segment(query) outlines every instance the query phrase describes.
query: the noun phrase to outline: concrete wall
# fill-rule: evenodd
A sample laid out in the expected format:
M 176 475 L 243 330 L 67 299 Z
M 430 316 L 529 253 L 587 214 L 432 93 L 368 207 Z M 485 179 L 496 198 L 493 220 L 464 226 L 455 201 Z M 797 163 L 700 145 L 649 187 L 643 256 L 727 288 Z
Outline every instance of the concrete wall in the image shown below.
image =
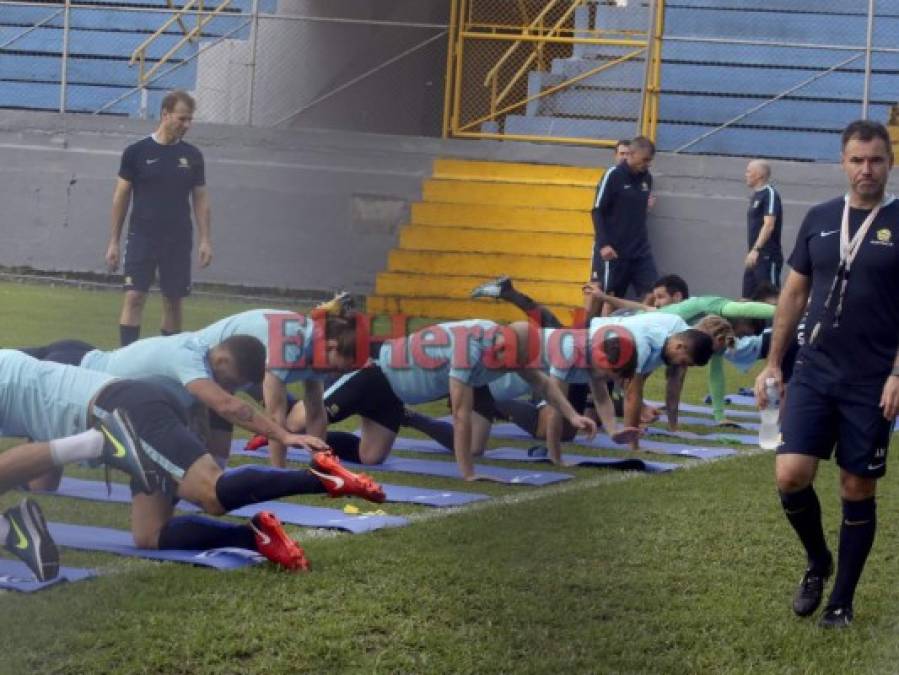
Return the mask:
M 188 137 L 205 152 L 212 204 L 215 259 L 210 269 L 195 273 L 198 281 L 307 290 L 347 289 L 361 294 L 372 289 L 375 274 L 385 268 L 388 251 L 395 245 L 398 228 L 407 222 L 409 204 L 420 197 L 421 180 L 429 174 L 433 157 L 443 156 L 595 166 L 610 163 L 610 151 L 536 144 L 461 141 L 314 130 L 273 130 L 197 124 Z M 0 266 L 28 266 L 45 270 L 102 272 L 112 190 L 122 148 L 153 130 L 152 124 L 134 120 L 10 112 L 0 112 L 0 217 Z M 658 202 L 649 225 L 660 272 L 680 272 L 696 293 L 739 294 L 745 245 L 745 212 L 748 192 L 743 183 L 744 159 L 685 156 L 659 155 L 654 166 Z M 772 173 L 785 201 L 785 248 L 789 251 L 808 206 L 845 192 L 845 179 L 837 165 L 774 162 Z
M 447 43 L 445 37 L 436 40 L 315 105 L 306 107 L 326 94 L 440 33 L 440 29 L 345 22 L 317 21 L 284 17 L 322 17 L 350 20 L 436 24 L 447 24 L 450 4 L 444 0 L 342 1 L 326 0 L 289 0 L 280 2 L 278 16 L 264 15 L 259 19 L 255 53 L 249 40 L 225 40 L 199 55 L 196 94 L 202 121 L 269 126 L 287 118 L 286 125 L 298 128 L 323 128 L 436 137 L 441 133 L 443 89 Z M 249 100 L 250 79 L 254 78 L 252 104 Z

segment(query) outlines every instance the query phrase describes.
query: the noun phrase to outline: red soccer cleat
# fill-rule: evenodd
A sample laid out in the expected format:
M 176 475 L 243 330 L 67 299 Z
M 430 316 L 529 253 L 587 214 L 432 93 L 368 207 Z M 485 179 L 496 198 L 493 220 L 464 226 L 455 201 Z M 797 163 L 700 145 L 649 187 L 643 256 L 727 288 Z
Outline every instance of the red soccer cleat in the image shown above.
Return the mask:
M 250 526 L 255 535 L 257 550 L 271 561 L 288 570 L 295 571 L 309 571 L 309 563 L 301 546 L 287 535 L 279 519 L 271 512 L 264 511 L 256 514 L 250 519 Z
M 258 450 L 262 447 L 268 445 L 269 441 L 266 436 L 261 434 L 257 434 L 252 437 L 245 445 L 245 450 L 254 451 Z
M 331 497 L 348 496 L 358 496 L 370 501 L 378 503 L 384 502 L 386 497 L 382 488 L 370 477 L 363 473 L 354 473 L 342 466 L 338 457 L 332 451 L 314 453 L 311 460 L 310 471 L 320 479 Z

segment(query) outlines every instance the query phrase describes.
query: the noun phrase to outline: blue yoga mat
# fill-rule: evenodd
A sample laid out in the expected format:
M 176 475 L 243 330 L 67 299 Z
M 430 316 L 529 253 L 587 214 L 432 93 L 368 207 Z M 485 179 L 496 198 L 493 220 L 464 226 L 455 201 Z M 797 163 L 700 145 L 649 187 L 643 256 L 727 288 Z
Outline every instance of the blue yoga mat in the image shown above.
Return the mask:
M 699 433 L 683 431 L 672 432 L 664 428 L 648 427 L 645 432 L 650 435 L 661 435 L 663 434 L 687 440 L 692 440 L 700 442 L 707 441 L 718 441 L 742 445 L 755 446 L 759 443 L 757 434 L 750 434 L 740 433 L 741 429 L 735 428 L 732 433 L 728 431 L 709 433 Z
M 190 550 L 153 550 L 139 549 L 134 546 L 130 532 L 106 528 L 52 522 L 48 524 L 52 536 L 58 545 L 81 550 L 104 552 L 123 556 L 184 563 L 224 570 L 241 568 L 262 562 L 266 559 L 257 552 L 238 548 L 221 548 L 204 551 Z
M 758 410 L 734 410 L 730 409 L 725 411 L 725 416 L 729 418 L 744 418 L 759 421 L 760 417 Z M 685 403 L 681 403 L 679 407 L 679 411 L 713 415 L 712 407 Z M 655 407 L 663 407 L 665 404 L 659 401 L 646 400 L 645 403 Z
M 749 396 L 741 394 L 729 394 L 725 396 L 725 403 L 731 405 L 737 405 L 747 407 L 756 407 L 756 401 L 754 396 Z M 711 404 L 712 402 L 711 395 L 707 395 L 704 400 L 704 404 Z
M 354 471 L 385 471 L 461 479 L 460 471 L 455 462 L 437 461 L 407 458 L 389 457 L 382 463 L 377 465 L 364 465 L 347 462 L 342 463 Z M 551 484 L 571 479 L 573 475 L 554 472 L 535 472 L 524 469 L 513 469 L 477 464 L 474 469 L 478 475 L 495 481 L 513 485 L 522 485 L 539 486 Z M 287 458 L 292 461 L 308 463 L 309 453 L 304 450 L 292 448 L 287 451 Z M 241 443 L 232 443 L 232 455 L 260 457 L 260 451 L 246 451 Z M 268 455 L 266 448 L 264 457 Z
M 607 468 L 629 471 L 641 471 L 651 473 L 658 473 L 671 471 L 680 468 L 680 464 L 647 461 L 637 458 L 610 458 L 562 453 L 563 461 L 571 465 Z M 486 451 L 485 457 L 494 460 L 499 460 L 529 462 L 550 462 L 549 457 L 533 457 L 528 455 L 527 450 L 519 448 L 499 448 Z
M 645 438 L 640 438 L 640 448 L 658 454 L 697 458 L 702 459 L 711 459 L 736 454 L 735 450 L 724 448 L 697 448 L 689 445 L 658 441 Z M 493 424 L 492 435 L 498 438 L 518 439 L 536 442 L 529 434 L 512 423 Z M 629 446 L 617 444 L 604 434 L 599 432 L 591 441 L 581 437 L 572 442 L 585 446 L 609 450 L 627 451 Z
M 681 424 L 691 424 L 701 426 L 719 426 L 712 418 L 698 417 L 686 415 L 678 415 L 678 422 Z M 739 433 L 741 429 L 744 430 L 748 429 L 756 431 L 760 428 L 760 423 L 745 419 L 741 419 L 736 421 L 739 425 L 738 429 L 733 430 Z M 666 423 L 668 418 L 663 414 L 657 420 L 658 423 Z M 723 432 L 726 436 L 728 432 Z
M 372 515 L 355 515 L 345 514 L 341 510 L 307 506 L 284 502 L 267 501 L 240 508 L 230 512 L 229 515 L 248 518 L 261 511 L 272 511 L 282 522 L 298 526 L 345 530 L 354 533 L 360 533 L 385 528 L 405 525 L 409 522 L 403 517 Z M 65 477 L 57 490 L 54 494 L 61 496 L 97 501 L 111 501 L 117 503 L 131 503 L 131 491 L 125 484 L 112 484 L 112 495 L 108 497 L 105 482 L 76 479 Z M 198 507 L 182 500 L 176 507 L 183 511 L 196 512 L 201 511 Z
M 61 567 L 56 578 L 43 582 L 37 580 L 30 569 L 21 561 L 5 559 L 0 559 L 0 590 L 10 590 L 25 593 L 30 593 L 42 590 L 67 582 L 74 582 L 99 576 L 95 570 L 81 568 Z

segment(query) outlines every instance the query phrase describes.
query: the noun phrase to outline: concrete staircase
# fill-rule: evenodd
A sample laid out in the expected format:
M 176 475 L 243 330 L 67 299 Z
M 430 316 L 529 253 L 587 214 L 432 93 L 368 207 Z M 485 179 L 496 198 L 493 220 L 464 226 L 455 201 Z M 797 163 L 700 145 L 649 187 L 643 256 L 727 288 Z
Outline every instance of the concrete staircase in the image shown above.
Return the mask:
M 590 212 L 597 182 L 605 169 L 582 167 L 452 159 L 436 159 L 431 177 L 424 181 L 421 201 L 411 205 L 410 222 L 400 230 L 398 246 L 389 253 L 387 270 L 377 276 L 374 293 L 367 301 L 368 312 L 402 313 L 435 318 L 488 318 L 506 322 L 523 318 L 520 311 L 505 302 L 469 299 L 472 287 L 504 273 L 514 278 L 516 287 L 548 306 L 566 321 L 582 303 L 581 286 L 588 277 L 593 238 Z

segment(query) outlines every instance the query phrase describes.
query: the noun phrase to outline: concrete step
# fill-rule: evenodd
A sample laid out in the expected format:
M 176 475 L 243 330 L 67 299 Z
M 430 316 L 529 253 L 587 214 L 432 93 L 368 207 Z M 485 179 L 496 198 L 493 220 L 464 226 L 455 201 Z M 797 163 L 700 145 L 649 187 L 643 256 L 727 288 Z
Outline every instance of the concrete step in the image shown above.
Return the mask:
M 540 281 L 579 283 L 589 279 L 591 252 L 587 251 L 582 259 L 549 257 L 540 255 L 519 255 L 427 252 L 395 249 L 390 252 L 388 259 L 388 271 L 421 274 L 434 274 L 440 276 L 477 276 L 496 277 L 506 274 L 516 279 Z
M 581 259 L 592 254 L 593 234 L 573 234 L 530 232 L 525 230 L 507 231 L 492 229 L 480 229 L 436 227 L 417 225 L 402 228 L 399 240 L 399 248 L 412 251 L 436 251 L 460 253 L 493 253 L 517 255 L 531 255 L 544 252 L 558 258 L 568 258 Z
M 424 182 L 422 194 L 425 201 L 438 202 L 544 207 L 549 204 L 558 209 L 582 210 L 591 208 L 596 188 L 568 186 L 514 184 L 510 185 L 485 183 L 480 181 L 442 180 L 429 179 Z
M 424 225 L 444 227 L 474 227 L 484 229 L 509 230 L 527 230 L 535 232 L 556 232 L 574 234 L 589 234 L 593 231 L 591 218 L 588 211 L 532 208 L 475 204 L 465 204 L 426 202 L 418 202 L 411 205 L 411 223 L 415 225 Z
M 477 300 L 463 300 L 436 298 L 425 298 L 375 295 L 367 298 L 366 312 L 378 314 L 404 314 L 408 316 L 424 317 L 436 319 L 465 319 L 476 318 L 487 319 L 503 323 L 522 320 L 525 318 L 521 311 L 507 303 L 499 301 Z M 566 324 L 570 324 L 576 308 L 563 306 L 552 306 L 548 308 Z
M 440 158 L 434 161 L 433 178 L 447 180 L 464 180 L 494 182 L 574 186 L 595 188 L 606 168 L 586 168 L 557 165 L 544 165 L 504 162 L 491 162 L 449 159 Z
M 464 300 L 470 300 L 471 291 L 476 287 L 496 277 L 485 276 L 444 276 L 390 272 L 385 272 L 378 275 L 375 287 L 375 294 L 385 296 L 425 297 Z M 563 283 L 527 280 L 513 280 L 515 288 L 529 296 L 539 303 L 551 305 L 576 306 L 582 301 L 582 284 L 578 282 Z

